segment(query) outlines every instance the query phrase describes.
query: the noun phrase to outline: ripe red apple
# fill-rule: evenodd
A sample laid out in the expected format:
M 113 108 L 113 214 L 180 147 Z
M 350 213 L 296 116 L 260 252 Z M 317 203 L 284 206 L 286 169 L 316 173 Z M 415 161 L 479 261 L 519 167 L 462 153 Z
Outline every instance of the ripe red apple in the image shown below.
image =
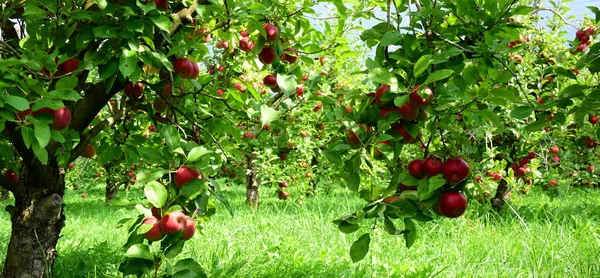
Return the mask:
M 156 217 L 152 216 L 148 217 L 143 220 L 142 224 L 152 225 L 152 228 L 141 236 L 145 238 L 150 241 L 157 241 L 163 238 L 164 236 L 163 232 L 161 230 L 160 226 L 159 221 Z
M 286 182 L 280 182 L 279 181 L 278 186 L 282 188 L 288 187 L 288 183 Z
M 470 170 L 469 166 L 463 158 L 458 157 L 450 160 L 446 161 L 443 166 L 442 171 L 444 177 L 448 182 L 452 184 L 456 184 L 464 180 L 469 174 Z
M 272 42 L 273 42 L 278 38 L 279 32 L 277 27 L 271 24 L 267 23 L 263 24 L 266 34 L 266 40 Z
M 552 162 L 559 163 L 560 161 L 561 160 L 559 156 L 555 156 L 551 158 Z
M 276 57 L 276 51 L 272 47 L 266 46 L 265 46 L 258 55 L 259 60 L 264 64 L 272 64 Z
M 166 11 L 168 10 L 168 0 L 149 0 L 148 3 L 151 2 L 151 1 L 155 3 L 157 8 L 160 9 L 162 9 Z
M 313 109 L 314 112 L 317 112 L 322 109 L 323 105 L 319 103 L 320 104 L 315 105 L 315 107 Z
M 88 194 L 84 192 L 85 193 L 82 193 L 81 197 L 83 198 L 87 198 Z
M 586 34 L 585 30 L 577 30 L 576 32 L 576 36 L 578 39 L 586 35 Z
M 589 165 L 587 169 L 589 170 L 587 171 L 593 172 L 595 170 L 595 166 L 591 165 Z
M 397 108 L 397 111 L 401 114 L 401 118 L 404 120 L 409 121 L 413 121 L 417 118 L 419 111 L 418 109 L 409 102 L 408 102 Z
M 308 132 L 306 131 L 301 131 L 299 135 L 302 137 L 307 137 L 308 136 Z
M 59 65 L 57 69 L 57 73 L 62 74 L 68 74 L 74 71 L 78 68 L 80 63 L 79 59 L 75 58 L 71 58 Z
M 524 167 L 526 167 L 529 162 L 529 158 L 528 157 L 524 157 L 524 158 L 519 159 L 519 166 Z
M 53 112 L 53 122 L 51 126 L 50 127 L 54 130 L 62 130 L 66 128 L 70 123 L 72 116 L 71 112 L 68 108 L 64 107 L 63 107 Z
M 559 153 L 560 149 L 558 148 L 560 147 L 554 146 L 550 148 L 550 152 L 553 153 Z
M 285 61 L 291 64 L 295 63 L 297 59 L 298 55 L 298 51 L 296 49 L 292 48 L 286 48 L 280 58 L 282 60 L 280 61 Z
M 196 226 L 192 219 L 188 217 L 186 219 L 185 225 L 183 229 L 183 232 L 180 238 L 184 240 L 188 240 L 192 238 L 196 231 Z
M 599 119 L 599 117 L 597 116 L 590 116 L 588 120 L 590 123 L 594 125 L 598 123 Z
M 188 79 L 193 79 L 198 77 L 199 73 L 199 66 L 194 62 L 186 58 L 176 58 L 173 62 L 174 72 L 179 75 L 183 78 Z
M 269 87 L 273 88 L 277 86 L 277 78 L 275 76 L 271 75 L 266 75 L 263 79 L 264 84 Z M 301 88 L 300 86 L 299 88 Z
M 4 175 L 7 179 L 12 181 L 16 183 L 18 182 L 19 178 L 18 174 L 17 174 L 13 171 L 12 170 L 8 170 Z
M 420 134 L 416 137 L 414 137 L 408 133 L 408 132 L 403 124 L 399 124 L 397 125 L 393 125 L 392 128 L 393 129 L 398 133 L 400 134 L 402 138 L 402 142 L 405 143 L 409 144 L 418 143 L 419 141 L 419 137 L 421 137 L 421 132 L 418 133 Z
M 449 218 L 455 218 L 460 216 L 466 211 L 467 207 L 467 199 L 462 193 L 458 192 L 444 192 L 441 196 L 435 206 L 437 210 L 440 214 Z
M 538 156 L 537 155 L 535 152 L 531 151 L 528 153 L 528 158 L 530 159 L 534 159 Z
M 143 93 L 143 85 L 140 81 L 134 84 L 130 81 L 129 81 L 124 89 L 124 92 L 126 96 L 134 100 L 136 100 L 142 97 Z
M 516 171 L 515 169 L 515 176 L 519 177 L 524 176 L 527 172 L 526 168 L 522 167 L 518 167 Z
M 254 42 L 250 41 L 250 38 L 246 36 L 241 38 L 238 45 L 240 50 L 247 52 L 248 52 L 252 51 L 255 46 Z
M 430 104 L 433 99 L 434 95 L 432 90 L 429 87 L 425 86 L 425 87 L 421 89 L 421 85 L 418 85 L 413 88 L 412 94 L 411 92 L 410 97 L 410 103 L 415 107 L 419 108 L 424 107 Z
M 429 177 L 432 177 L 437 175 L 441 173 L 444 165 L 442 161 L 438 158 L 434 156 L 431 156 L 426 159 L 423 164 L 423 170 L 425 174 Z
M 70 163 L 66 166 L 70 169 L 74 168 L 74 164 Z
M 161 229 L 164 234 L 168 235 L 177 232 L 181 230 L 185 227 L 187 216 L 180 211 L 174 211 L 164 216 L 163 216 L 159 223 Z
M 558 186 L 558 182 L 555 180 L 550 180 L 549 183 L 549 185 L 554 187 Z
M 498 181 L 503 179 L 503 175 L 496 172 L 495 171 L 492 175 L 492 179 L 495 181 Z
M 201 180 L 202 176 L 199 170 L 191 168 L 187 166 L 182 166 L 176 171 L 174 179 L 175 183 L 175 185 L 180 189 L 183 185 L 191 180 L 197 178 Z
M 411 162 L 410 162 L 408 166 L 408 170 L 410 175 L 416 178 L 421 178 L 425 175 L 424 168 L 424 164 L 423 160 L 416 159 Z
M 350 129 L 346 131 L 346 138 L 347 142 L 350 147 L 355 149 L 360 147 L 362 145 L 359 136 L 363 135 L 362 134 L 363 129 L 361 128 L 364 124 L 358 124 L 359 129 L 359 133 L 357 134 L 355 133 L 351 130 Z M 367 133 L 370 132 L 370 128 L 368 125 L 364 125 L 365 129 L 364 129 Z
M 476 182 L 481 183 L 483 182 L 483 180 L 481 176 L 476 176 L 474 179 Z
M 278 198 L 281 200 L 287 200 L 289 197 L 289 193 L 285 191 L 278 191 Z
M 96 151 L 94 146 L 90 144 L 88 144 L 84 149 L 81 155 L 81 156 L 86 158 L 90 158 L 94 156 L 95 156 Z
M 254 134 L 251 132 L 244 132 L 243 136 L 246 138 L 251 139 L 255 138 L 254 137 Z
M 376 103 L 380 103 L 381 102 L 381 98 L 385 95 L 384 94 L 390 90 L 391 86 L 386 84 L 383 84 L 378 87 L 375 92 L 375 98 L 374 102 Z

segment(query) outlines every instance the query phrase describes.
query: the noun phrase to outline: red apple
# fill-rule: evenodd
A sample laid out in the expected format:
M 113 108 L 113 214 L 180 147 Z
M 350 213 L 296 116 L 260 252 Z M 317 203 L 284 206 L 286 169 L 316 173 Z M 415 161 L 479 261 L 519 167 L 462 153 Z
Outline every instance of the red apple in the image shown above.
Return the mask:
M 418 85 L 413 88 L 412 94 L 411 92 L 410 97 L 410 102 L 413 106 L 418 108 L 423 107 L 424 107 L 430 104 L 433 99 L 434 95 L 432 90 L 428 87 L 426 86 L 420 90 L 421 86 L 422 85 Z
M 460 216 L 466 211 L 467 207 L 467 199 L 462 193 L 458 192 L 447 192 L 443 193 L 435 206 L 437 210 L 440 214 L 449 218 L 455 218 Z
M 184 240 L 188 240 L 192 238 L 196 231 L 196 226 L 192 219 L 188 217 L 186 219 L 185 225 L 183 229 L 183 232 L 180 238 Z
M 263 79 L 264 84 L 269 87 L 273 88 L 277 86 L 277 78 L 275 76 L 271 75 L 266 75 Z M 299 88 L 301 88 L 300 86 Z
M 239 49 L 243 50 L 241 51 L 250 52 L 254 48 L 255 44 L 252 41 L 251 42 L 249 37 L 242 37 L 239 42 Z
M 181 166 L 176 172 L 174 177 L 175 185 L 179 188 L 180 188 L 186 183 L 195 178 L 199 179 L 203 178 L 199 170 L 191 168 L 187 166 Z
M 537 157 L 537 154 L 535 152 L 531 151 L 528 153 L 528 157 L 529 159 L 533 159 Z
M 559 158 L 561 157 L 555 156 L 551 158 L 552 162 L 559 163 L 561 159 Z
M 446 161 L 443 166 L 442 171 L 444 177 L 448 182 L 452 184 L 456 184 L 464 180 L 469 174 L 470 170 L 469 166 L 464 159 L 458 157 L 450 160 Z
M 177 232 L 181 230 L 185 227 L 187 216 L 180 211 L 174 211 L 164 216 L 163 216 L 159 223 L 161 228 L 162 232 L 168 235 Z
M 246 138 L 251 139 L 253 139 L 255 137 L 253 133 L 251 132 L 244 132 L 243 136 Z
M 423 164 L 423 170 L 425 174 L 429 177 L 432 177 L 437 175 L 441 173 L 444 165 L 440 158 L 433 156 L 426 159 Z
M 95 156 L 96 151 L 94 146 L 90 144 L 88 144 L 84 149 L 81 155 L 81 156 L 86 158 L 90 158 L 94 156 Z
M 278 198 L 281 200 L 287 200 L 289 196 L 289 193 L 285 191 L 278 191 Z
M 416 159 L 409 163 L 408 168 L 409 174 L 416 178 L 421 178 L 425 175 L 424 168 L 424 164 L 423 160 Z
M 285 61 L 291 64 L 295 63 L 297 59 L 298 55 L 298 51 L 296 49 L 292 48 L 286 48 L 280 58 L 282 60 L 280 61 Z
M 362 145 L 359 136 L 362 136 L 363 129 L 362 128 L 363 124 L 358 124 L 359 129 L 357 134 L 351 130 L 350 129 L 346 131 L 346 138 L 347 142 L 350 147 L 355 149 L 358 148 Z M 364 125 L 366 133 L 370 132 L 370 128 L 368 125 Z
M 587 169 L 589 170 L 587 171 L 593 172 L 595 170 L 595 166 L 591 165 L 589 165 Z
M 421 132 L 418 133 L 420 134 L 416 137 L 414 137 L 408 133 L 408 132 L 403 124 L 399 124 L 397 125 L 393 125 L 392 128 L 393 129 L 398 133 L 400 134 L 402 138 L 402 142 L 405 143 L 409 144 L 418 143 L 421 136 Z
M 560 149 L 558 148 L 560 147 L 554 146 L 550 148 L 550 152 L 553 153 L 559 153 Z
M 267 23 L 263 24 L 266 34 L 266 39 L 271 42 L 273 42 L 278 38 L 279 32 L 277 27 L 271 24 Z
M 413 121 L 417 118 L 419 110 L 413 106 L 410 102 L 408 102 L 397 108 L 397 111 L 402 115 L 401 119 L 408 121 Z
M 72 116 L 71 112 L 67 107 L 63 107 L 53 112 L 53 122 L 51 126 L 50 127 L 54 130 L 64 130 L 70 123 Z
M 157 241 L 163 238 L 164 236 L 163 232 L 161 230 L 160 226 L 159 221 L 156 217 L 152 216 L 153 217 L 148 217 L 143 220 L 142 224 L 151 225 L 152 225 L 152 228 L 141 236 L 145 238 L 150 241 Z
M 268 46 L 265 46 L 258 55 L 259 60 L 264 64 L 272 64 L 276 57 L 276 50 Z
M 322 109 L 323 105 L 319 103 L 319 104 L 316 105 L 313 109 L 314 112 L 317 112 Z
M 280 182 L 279 181 L 278 186 L 282 188 L 288 187 L 288 183 L 286 182 Z
M 599 119 L 599 117 L 597 116 L 590 116 L 588 120 L 590 123 L 594 125 L 598 123 Z
M 12 181 L 16 183 L 18 182 L 19 178 L 18 174 L 17 174 L 13 171 L 12 170 L 8 170 L 4 175 L 7 179 Z
M 87 198 L 88 194 L 84 192 L 85 193 L 82 193 L 81 197 L 83 198 Z
M 168 0 L 149 0 L 148 3 L 151 2 L 151 1 L 155 3 L 157 8 L 162 9 L 166 11 L 168 10 Z
M 70 73 L 74 71 L 78 68 L 80 63 L 79 59 L 75 58 L 71 58 L 59 65 L 57 69 L 57 73 L 62 74 L 66 74 Z

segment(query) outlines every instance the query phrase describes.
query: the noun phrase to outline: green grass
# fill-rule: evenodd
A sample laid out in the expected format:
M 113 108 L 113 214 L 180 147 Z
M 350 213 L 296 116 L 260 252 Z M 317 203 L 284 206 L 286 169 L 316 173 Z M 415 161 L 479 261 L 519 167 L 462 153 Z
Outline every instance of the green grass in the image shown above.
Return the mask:
M 226 194 L 232 203 L 236 214 L 233 218 L 223 209 L 204 226 L 204 234 L 198 234 L 187 244 L 181 257 L 190 256 L 200 261 L 210 277 L 476 277 L 600 277 L 600 190 L 572 189 L 565 196 L 552 200 L 541 192 L 534 191 L 527 195 L 513 195 L 511 206 L 519 216 L 508 207 L 499 215 L 489 211 L 489 205 L 481 205 L 472 202 L 464 218 L 454 219 L 439 219 L 419 226 L 420 237 L 411 249 L 406 249 L 402 236 L 389 236 L 379 229 L 373 232 L 370 252 L 362 262 L 353 265 L 347 253 L 353 241 L 370 228 L 371 222 L 356 233 L 348 235 L 341 234 L 331 222 L 335 218 L 354 211 L 363 204 L 355 195 L 341 190 L 335 190 L 327 196 L 322 194 L 303 200 L 304 204 L 296 205 L 293 190 L 291 199 L 285 202 L 276 200 L 274 189 L 262 189 L 262 203 L 259 210 L 248 209 L 244 204 L 244 190 L 241 186 L 236 188 L 226 188 Z M 126 238 L 126 230 L 114 228 L 120 218 L 137 214 L 132 210 L 104 206 L 102 188 L 88 190 L 90 197 L 82 199 L 77 191 L 69 190 L 65 199 L 67 220 L 58 248 L 59 256 L 56 261 L 54 277 L 119 277 L 117 269 L 122 257 L 121 248 Z M 9 219 L 5 212 L 0 217 L 0 258 L 4 257 L 10 233 Z

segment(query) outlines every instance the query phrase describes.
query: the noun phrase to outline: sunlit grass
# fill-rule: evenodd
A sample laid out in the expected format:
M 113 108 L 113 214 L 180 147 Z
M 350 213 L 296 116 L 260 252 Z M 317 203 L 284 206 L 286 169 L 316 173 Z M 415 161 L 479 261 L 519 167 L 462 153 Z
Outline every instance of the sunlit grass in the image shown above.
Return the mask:
M 198 234 L 187 244 L 182 256 L 190 256 L 200 261 L 210 277 L 480 277 L 598 277 L 600 271 L 600 191 L 583 189 L 570 190 L 565 196 L 552 200 L 541 192 L 533 190 L 528 196 L 514 195 L 510 203 L 515 212 L 507 206 L 500 215 L 490 211 L 489 206 L 471 202 L 465 217 L 457 219 L 439 219 L 419 226 L 420 237 L 411 249 L 406 249 L 402 236 L 389 236 L 379 228 L 373 232 L 370 252 L 362 262 L 353 265 L 347 253 L 353 241 L 371 228 L 372 222 L 366 223 L 358 232 L 348 235 L 341 234 L 331 222 L 334 218 L 353 212 L 364 204 L 354 194 L 335 189 L 330 195 L 318 194 L 312 198 L 303 198 L 300 206 L 292 188 L 290 201 L 278 201 L 274 189 L 266 188 L 261 191 L 262 203 L 257 211 L 244 206 L 244 190 L 241 186 L 224 188 L 235 210 L 234 218 L 221 209 L 206 226 L 202 234 Z M 65 199 L 67 220 L 58 248 L 59 254 L 55 267 L 54 277 L 118 277 L 118 266 L 123 256 L 121 248 L 126 238 L 126 230 L 114 228 L 121 218 L 137 214 L 135 210 L 104 206 L 102 187 L 88 190 L 89 197 L 82 200 L 80 191 L 69 190 Z M 0 258 L 4 257 L 10 234 L 9 217 L 3 212 L 0 216 Z

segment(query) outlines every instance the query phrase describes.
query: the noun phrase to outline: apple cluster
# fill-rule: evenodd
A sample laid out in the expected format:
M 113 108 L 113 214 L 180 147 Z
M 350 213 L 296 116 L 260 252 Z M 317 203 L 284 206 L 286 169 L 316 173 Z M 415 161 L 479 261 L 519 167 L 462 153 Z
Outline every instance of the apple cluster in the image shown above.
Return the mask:
M 52 117 L 52 124 L 50 124 L 50 128 L 54 130 L 63 130 L 68 127 L 71 121 L 72 117 L 71 111 L 67 107 L 63 107 L 56 110 L 49 108 L 44 108 L 31 112 L 31 108 L 24 111 L 20 111 L 16 113 L 17 120 L 24 121 L 26 117 L 31 114 L 34 117 L 36 117 L 43 114 L 48 115 Z
M 470 172 L 470 167 L 463 158 L 459 157 L 450 159 L 443 163 L 441 159 L 435 156 L 431 156 L 424 160 L 416 159 L 409 163 L 408 167 L 408 171 L 410 175 L 418 179 L 426 177 L 433 177 L 442 174 L 444 178 L 450 186 L 446 189 L 451 190 L 443 193 L 438 201 L 433 208 L 436 213 L 450 218 L 454 218 L 462 215 L 465 211 L 467 206 L 467 202 L 466 198 L 463 194 L 451 188 L 455 186 L 466 179 Z M 416 186 L 408 186 L 400 184 L 399 191 L 412 190 L 416 190 Z
M 153 215 L 144 219 L 142 223 L 144 225 L 153 225 L 148 231 L 143 234 L 143 237 L 150 241 L 157 241 L 162 239 L 165 235 L 169 235 L 178 232 L 182 231 L 180 238 L 183 240 L 188 240 L 192 238 L 196 231 L 196 226 L 193 220 L 181 211 L 173 211 L 168 214 L 161 216 L 158 208 L 153 208 L 152 211 Z
M 576 33 L 577 45 L 576 49 L 571 52 L 574 53 L 579 53 L 584 52 L 591 43 L 592 38 L 590 37 L 595 34 L 595 29 L 592 27 L 587 27 L 589 28 L 578 30 Z

